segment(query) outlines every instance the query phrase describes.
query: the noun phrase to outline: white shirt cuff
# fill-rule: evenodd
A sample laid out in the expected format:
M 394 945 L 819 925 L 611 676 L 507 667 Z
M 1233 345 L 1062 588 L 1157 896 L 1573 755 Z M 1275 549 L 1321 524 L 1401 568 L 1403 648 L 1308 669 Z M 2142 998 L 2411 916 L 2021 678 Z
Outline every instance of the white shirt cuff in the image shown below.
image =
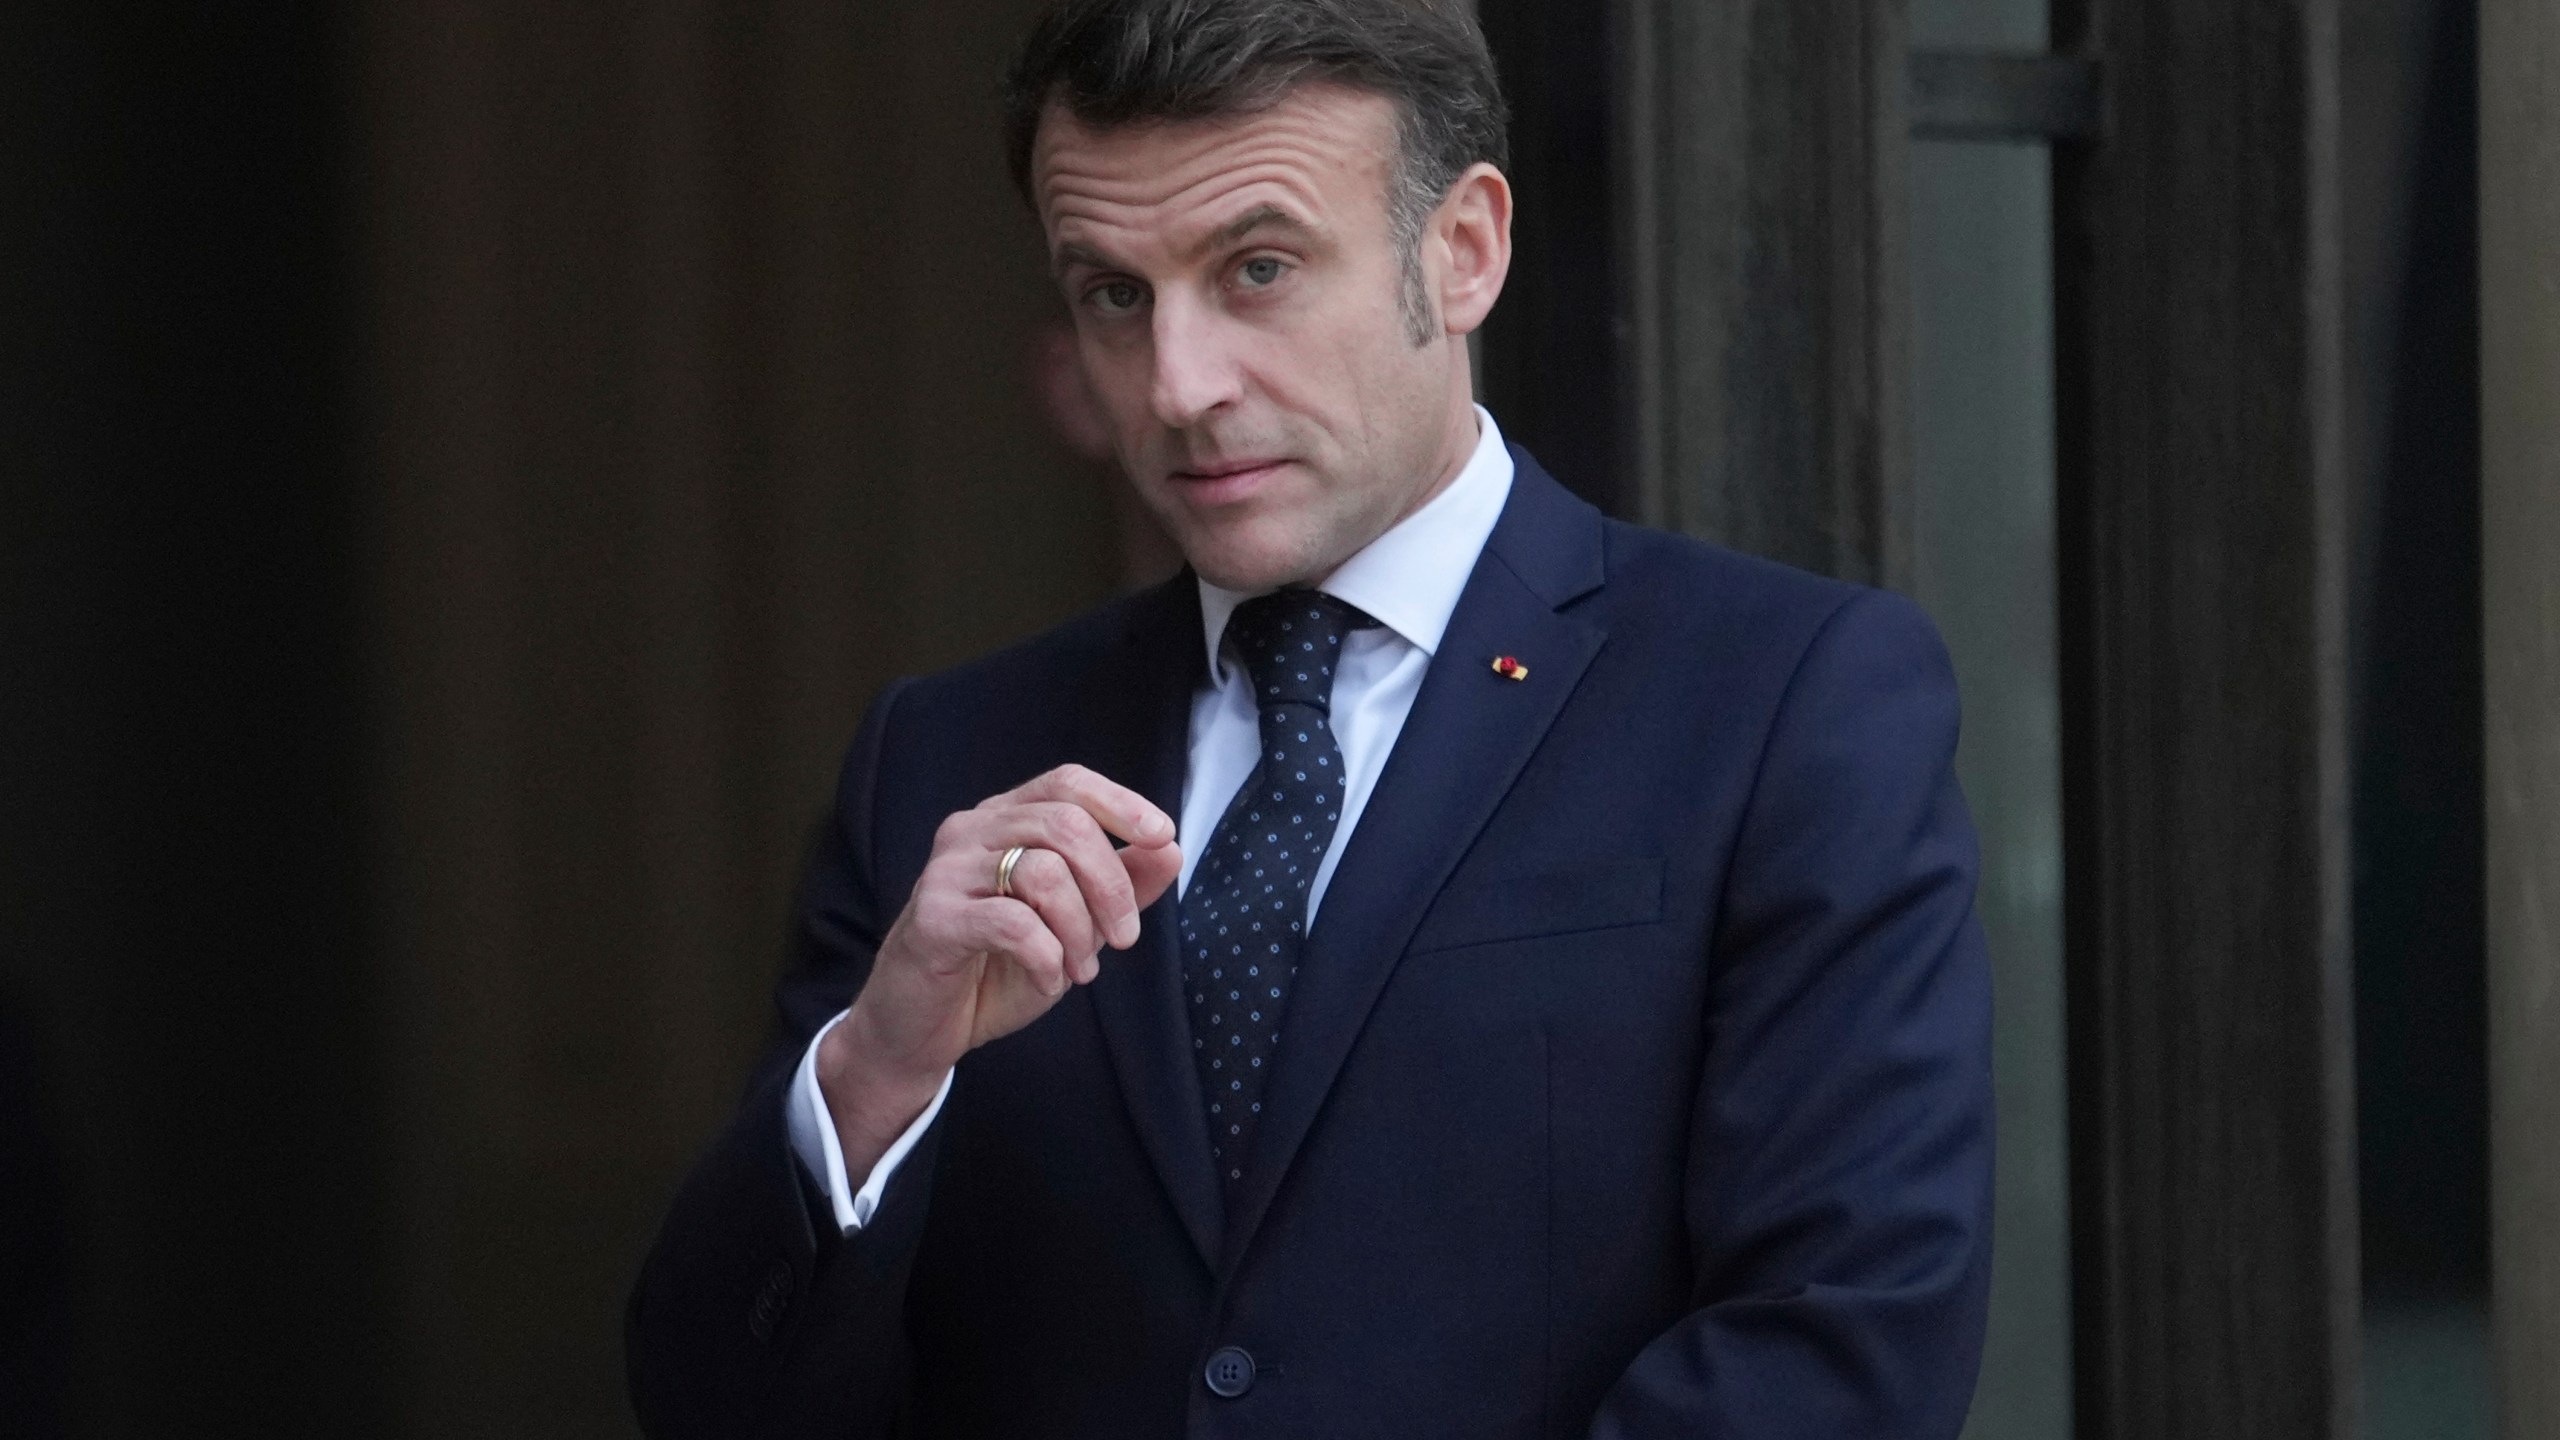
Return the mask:
M 850 1182 L 838 1134 L 814 1069 L 820 1041 L 850 1012 L 841 1012 L 818 1031 L 800 1061 L 786 1106 L 789 1139 L 796 1156 L 828 1198 L 840 1233 L 851 1233 L 869 1223 L 892 1176 L 936 1118 L 950 1091 L 953 1076 L 947 1072 L 933 1100 L 882 1155 L 858 1190 Z

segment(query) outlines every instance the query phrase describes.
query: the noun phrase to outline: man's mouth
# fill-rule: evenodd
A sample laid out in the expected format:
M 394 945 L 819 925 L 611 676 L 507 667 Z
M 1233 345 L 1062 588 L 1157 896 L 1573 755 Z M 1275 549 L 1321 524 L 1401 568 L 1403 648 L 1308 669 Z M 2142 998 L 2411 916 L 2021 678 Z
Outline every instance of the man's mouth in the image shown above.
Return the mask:
M 1201 499 L 1222 499 L 1239 498 L 1279 472 L 1288 462 L 1284 457 L 1225 460 L 1194 464 L 1173 470 L 1169 476 L 1187 492 Z

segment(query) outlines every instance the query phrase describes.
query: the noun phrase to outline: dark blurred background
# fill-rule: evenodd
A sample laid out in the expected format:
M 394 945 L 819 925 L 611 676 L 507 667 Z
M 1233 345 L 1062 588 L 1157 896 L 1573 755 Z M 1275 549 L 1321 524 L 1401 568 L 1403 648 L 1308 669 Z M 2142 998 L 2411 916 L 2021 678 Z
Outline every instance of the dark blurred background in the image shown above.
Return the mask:
M 952 662 L 1072 612 L 1161 564 L 1091 459 L 1038 403 L 1055 303 L 997 155 L 993 81 L 1034 0 L 641 5 L 605 12 L 447 0 L 224 6 L 34 3 L 0 46 L 0 1297 L 0 1432 L 30 1435 L 629 1435 L 618 1354 L 621 1298 L 677 1175 L 725 1113 L 761 1033 L 801 848 L 864 701 L 888 677 Z M 2339 510 L 2353 976 L 2352 1119 L 2370 1435 L 2487 1435 L 2477 23 L 2471 0 L 2338 0 L 2334 148 Z M 2057 247 L 2074 233 L 2049 150 L 2092 140 L 1951 127 L 1883 144 L 1882 256 L 1920 282 L 1872 333 L 1893 345 L 1879 424 L 1835 462 L 1889 473 L 1881 541 L 1753 547 L 1915 590 L 1941 615 L 1969 687 L 1968 784 L 1986 815 L 1988 916 L 2003 944 L 2004 1278 L 1980 1440 L 2102 1431 L 2073 1379 L 2071 1206 L 2063 892 L 2067 676 L 2072 390 L 2056 400 Z M 1639 203 L 1648 165 L 1741 166 L 1732 212 L 1825 245 L 1840 215 L 1790 220 L 1846 150 L 1768 148 L 1841 38 L 1780 4 L 1551 6 L 1486 0 L 1482 12 L 1519 112 L 1520 269 L 1485 344 L 1487 397 L 1511 434 L 1618 513 L 1755 544 L 1718 466 L 1833 464 L 1826 434 L 1789 428 L 1854 383 L 1824 360 L 1794 397 L 1739 361 L 1712 393 L 1787 423 L 1690 425 L 1644 336 L 1721 325 L 1793 363 L 1824 345 L 1828 269 L 1734 243 L 1715 306 L 1677 311 L 1703 244 Z M 1896 48 L 2042 53 L 2087 6 L 1871 0 Z M 1752 100 L 1701 131 L 1702 160 L 1646 129 L 1691 104 L 1686 54 L 1718 55 Z M 1651 111 L 1626 98 L 1649 47 Z M 1724 457 L 1681 480 L 1682 445 Z
M 618 1307 L 675 1174 L 727 1107 L 762 1025 L 801 846 L 867 694 L 889 675 L 951 662 L 1107 594 L 1120 567 L 1107 494 L 1027 404 L 1034 327 L 1048 316 L 1035 233 L 1001 179 L 989 97 L 1027 5 L 660 7 L 607 13 L 496 5 L 54 6 L 21 12 L 4 49 L 0 417 L 0 1007 L 8 1011 L 7 1133 L 46 1136 L 59 1166 L 13 1144 L 3 1162 L 31 1288 L 61 1295 L 72 1434 L 621 1434 Z

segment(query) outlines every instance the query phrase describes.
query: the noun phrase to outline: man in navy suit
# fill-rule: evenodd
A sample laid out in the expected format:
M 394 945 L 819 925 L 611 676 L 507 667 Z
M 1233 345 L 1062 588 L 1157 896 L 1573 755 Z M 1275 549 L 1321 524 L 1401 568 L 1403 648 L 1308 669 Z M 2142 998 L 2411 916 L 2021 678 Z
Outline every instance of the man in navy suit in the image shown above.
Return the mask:
M 890 687 L 859 731 L 804 891 L 801 942 L 768 1063 L 676 1201 L 630 1306 L 631 1388 L 652 1435 L 1954 1437 L 1965 1417 L 1985 1322 L 1991 1165 L 1987 968 L 1972 910 L 1977 850 L 1951 771 L 1957 701 L 1930 625 L 1903 601 L 1607 520 L 1555 483 L 1474 404 L 1466 341 L 1497 299 L 1510 257 L 1502 105 L 1479 35 L 1445 0 L 1069 0 L 1033 34 L 1010 89 L 1013 152 L 1124 468 L 1190 562 L 1181 577 L 958 670 Z

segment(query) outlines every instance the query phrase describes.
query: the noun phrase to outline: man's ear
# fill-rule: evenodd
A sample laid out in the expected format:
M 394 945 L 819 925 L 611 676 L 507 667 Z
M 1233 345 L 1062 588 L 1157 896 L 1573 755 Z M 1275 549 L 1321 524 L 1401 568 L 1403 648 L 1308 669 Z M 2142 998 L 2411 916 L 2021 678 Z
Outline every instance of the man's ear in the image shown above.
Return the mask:
M 1506 177 L 1491 164 L 1477 163 L 1458 177 L 1433 218 L 1432 237 L 1444 260 L 1438 276 L 1439 307 L 1446 330 L 1452 336 L 1465 336 L 1482 325 L 1502 291 L 1511 258 L 1512 195 Z

